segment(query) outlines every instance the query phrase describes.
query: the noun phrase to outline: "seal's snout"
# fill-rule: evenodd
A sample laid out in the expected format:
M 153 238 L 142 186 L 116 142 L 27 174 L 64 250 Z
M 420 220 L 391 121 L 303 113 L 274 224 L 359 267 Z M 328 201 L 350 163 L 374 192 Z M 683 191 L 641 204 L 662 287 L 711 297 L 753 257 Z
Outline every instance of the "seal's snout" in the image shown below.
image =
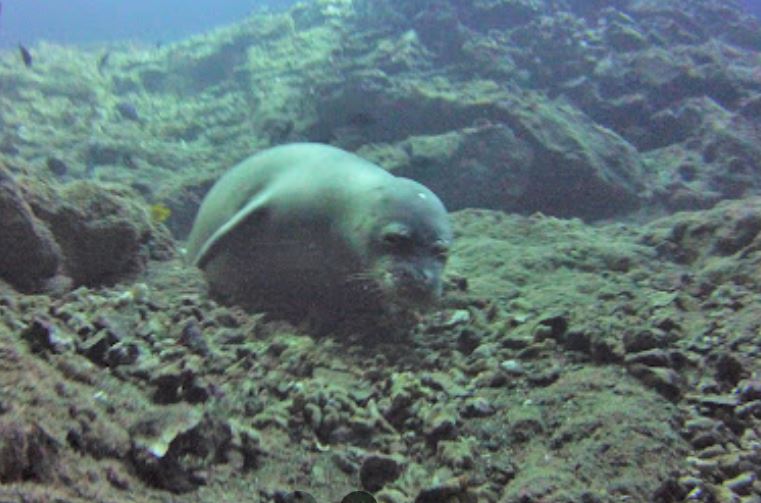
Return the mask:
M 394 274 L 396 286 L 396 290 L 405 298 L 419 304 L 429 304 L 435 301 L 440 297 L 442 289 L 441 278 L 440 272 L 433 267 L 415 267 L 407 264 L 407 266 L 398 268 Z

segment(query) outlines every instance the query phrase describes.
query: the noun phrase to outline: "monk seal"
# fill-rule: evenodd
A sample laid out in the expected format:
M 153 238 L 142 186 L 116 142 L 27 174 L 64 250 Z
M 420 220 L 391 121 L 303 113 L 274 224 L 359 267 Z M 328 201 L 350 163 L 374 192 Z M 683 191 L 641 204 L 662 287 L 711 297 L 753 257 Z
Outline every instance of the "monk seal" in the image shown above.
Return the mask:
M 452 232 L 447 212 L 439 198 L 426 187 L 412 180 L 395 176 L 376 165 L 353 154 L 332 146 L 312 143 L 297 143 L 267 149 L 241 162 L 221 177 L 206 195 L 200 207 L 187 243 L 187 259 L 205 272 L 212 294 L 226 302 L 238 304 L 250 309 L 280 312 L 284 314 L 345 313 L 382 308 L 415 309 L 431 305 L 441 294 L 443 270 L 452 240 Z

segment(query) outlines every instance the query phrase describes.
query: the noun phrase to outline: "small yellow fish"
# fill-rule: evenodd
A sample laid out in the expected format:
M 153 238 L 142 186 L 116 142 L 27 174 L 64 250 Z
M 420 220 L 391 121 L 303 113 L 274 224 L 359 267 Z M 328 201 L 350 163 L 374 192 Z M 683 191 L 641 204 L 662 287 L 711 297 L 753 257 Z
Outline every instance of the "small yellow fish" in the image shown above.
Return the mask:
M 151 218 L 153 222 L 159 224 L 163 223 L 170 217 L 172 212 L 170 208 L 165 205 L 161 203 L 156 203 L 149 206 L 149 211 Z

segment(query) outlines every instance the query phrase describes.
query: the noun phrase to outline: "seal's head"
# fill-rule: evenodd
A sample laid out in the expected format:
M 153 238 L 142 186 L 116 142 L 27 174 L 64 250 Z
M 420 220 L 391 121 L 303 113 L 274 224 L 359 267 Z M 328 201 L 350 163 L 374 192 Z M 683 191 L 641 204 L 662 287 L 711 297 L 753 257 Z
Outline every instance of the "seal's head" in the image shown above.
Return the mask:
M 421 184 L 405 178 L 396 178 L 394 182 L 373 188 L 363 199 L 368 208 L 354 220 L 355 232 L 351 235 L 360 236 L 366 241 L 358 247 L 364 251 L 363 272 L 358 278 L 381 298 L 386 305 L 417 308 L 428 306 L 440 297 L 442 289 L 442 275 L 452 241 L 452 232 L 446 209 L 437 196 Z

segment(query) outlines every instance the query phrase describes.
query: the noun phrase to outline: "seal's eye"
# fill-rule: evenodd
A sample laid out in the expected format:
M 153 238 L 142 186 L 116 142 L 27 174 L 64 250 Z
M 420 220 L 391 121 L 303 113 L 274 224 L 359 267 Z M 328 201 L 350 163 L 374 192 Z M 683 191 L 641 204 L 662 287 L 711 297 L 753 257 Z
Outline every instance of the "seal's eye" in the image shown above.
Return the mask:
M 393 250 L 398 251 L 402 251 L 411 248 L 412 244 L 412 238 L 408 234 L 400 232 L 387 232 L 383 237 L 383 244 L 387 247 Z
M 434 256 L 438 259 L 442 261 L 446 261 L 448 259 L 449 251 L 448 247 L 442 244 L 435 244 L 432 248 L 432 252 Z

